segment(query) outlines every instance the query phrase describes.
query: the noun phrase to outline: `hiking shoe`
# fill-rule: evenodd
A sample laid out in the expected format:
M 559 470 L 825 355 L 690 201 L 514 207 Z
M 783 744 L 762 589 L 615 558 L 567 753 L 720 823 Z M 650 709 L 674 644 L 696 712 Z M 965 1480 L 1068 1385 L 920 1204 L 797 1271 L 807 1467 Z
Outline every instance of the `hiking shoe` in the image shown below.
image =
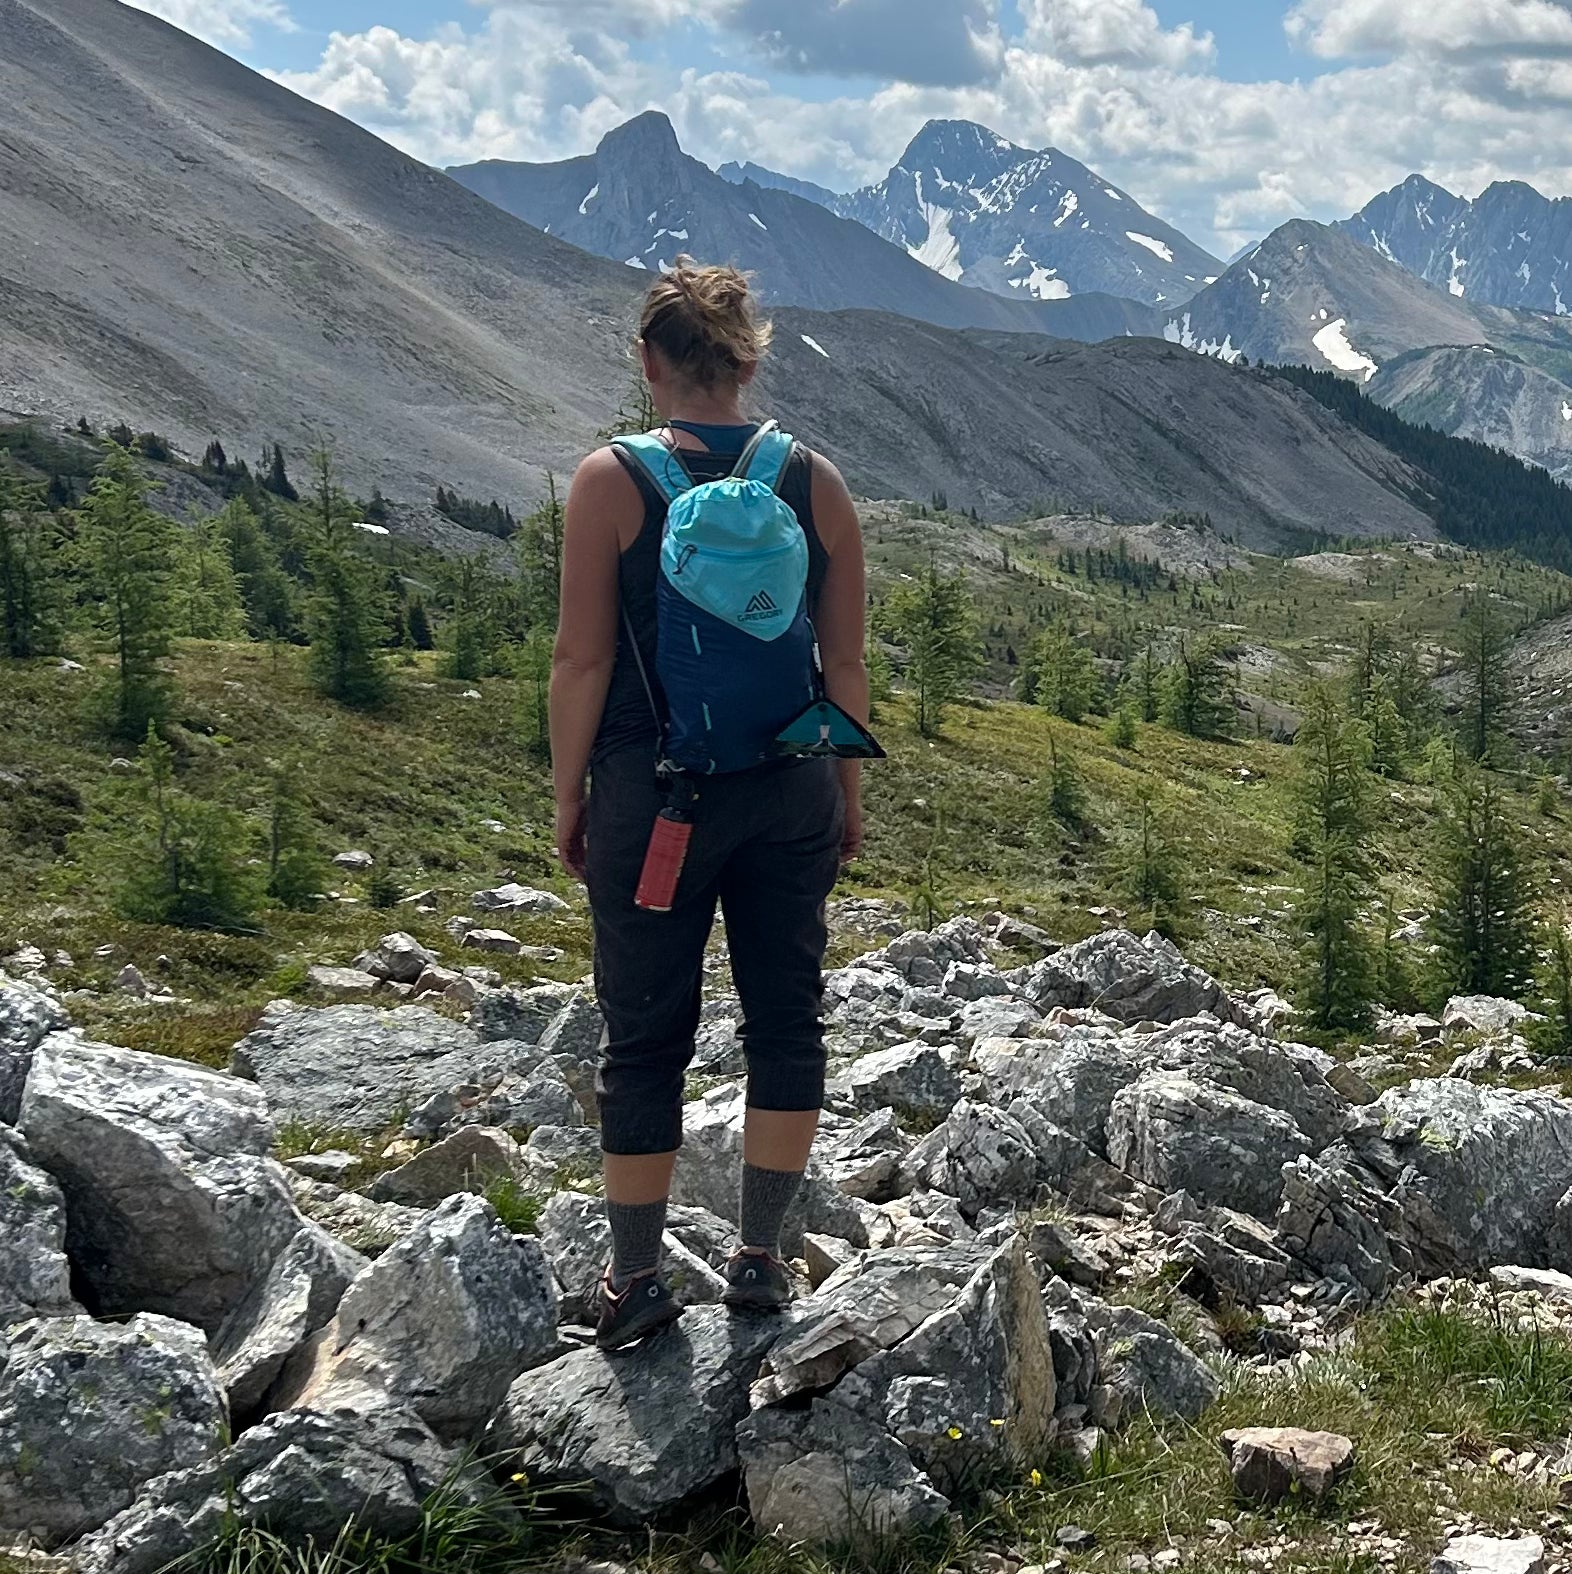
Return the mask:
M 794 1298 L 789 1274 L 785 1264 L 774 1256 L 759 1252 L 739 1251 L 728 1261 L 725 1271 L 727 1286 L 722 1299 L 730 1307 L 765 1311 L 780 1311 L 789 1306 Z
M 605 1351 L 617 1350 L 643 1339 L 676 1321 L 683 1313 L 683 1308 L 659 1277 L 651 1275 L 635 1278 L 619 1293 L 612 1291 L 609 1275 L 602 1281 L 600 1314 L 596 1331 L 596 1346 Z

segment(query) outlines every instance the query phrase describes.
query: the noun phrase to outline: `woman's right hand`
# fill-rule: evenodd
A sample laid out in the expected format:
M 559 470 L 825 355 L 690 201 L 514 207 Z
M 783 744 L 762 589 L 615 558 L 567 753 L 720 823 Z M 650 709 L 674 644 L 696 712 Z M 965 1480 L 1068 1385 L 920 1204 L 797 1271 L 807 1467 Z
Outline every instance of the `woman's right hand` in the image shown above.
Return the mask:
M 576 880 L 583 881 L 586 877 L 586 840 L 588 807 L 586 798 L 581 797 L 575 801 L 559 802 L 556 811 L 556 846 L 558 857 L 567 873 Z

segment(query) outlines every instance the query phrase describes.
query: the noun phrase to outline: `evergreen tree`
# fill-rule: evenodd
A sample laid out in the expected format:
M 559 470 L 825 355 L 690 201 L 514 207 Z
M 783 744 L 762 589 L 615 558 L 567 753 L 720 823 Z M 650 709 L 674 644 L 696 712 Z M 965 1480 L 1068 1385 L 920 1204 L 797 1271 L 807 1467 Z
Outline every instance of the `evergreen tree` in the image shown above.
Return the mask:
M 348 502 L 336 484 L 331 455 L 323 451 L 314 456 L 314 481 L 308 520 L 308 567 L 313 586 L 307 607 L 307 625 L 311 640 L 311 675 L 320 692 L 352 708 L 371 709 L 383 704 L 389 693 L 389 682 L 382 652 L 385 625 L 378 571 L 356 552 Z
M 1402 776 L 1407 768 L 1411 753 L 1411 731 L 1393 696 L 1392 685 L 1385 676 L 1377 678 L 1360 711 L 1370 742 L 1370 768 L 1382 777 L 1397 778 Z
M 893 638 L 907 650 L 906 682 L 917 696 L 919 733 L 932 738 L 940 728 L 945 710 L 964 695 L 968 682 L 981 665 L 982 653 L 977 633 L 974 602 L 962 576 L 941 576 L 935 558 L 913 582 L 901 586 L 889 597 L 885 617 Z
M 295 770 L 275 769 L 271 776 L 268 821 L 267 895 L 285 909 L 304 910 L 311 909 L 330 878 L 331 867 L 320 851 L 312 821 L 297 787 L 298 774 Z
M 893 691 L 893 668 L 887 651 L 882 640 L 871 631 L 867 640 L 866 662 L 871 705 L 886 703 L 891 699 Z
M 444 671 L 449 678 L 472 682 L 493 672 L 498 641 L 494 614 L 492 581 L 482 565 L 476 558 L 462 558 L 454 565 L 447 576 L 447 586 L 452 612 L 443 633 L 445 654 Z
M 215 439 L 209 443 L 204 453 L 201 465 L 202 470 L 221 477 L 226 473 L 228 466 L 227 454 L 221 442 Z
M 1111 746 L 1123 750 L 1135 750 L 1139 736 L 1136 710 L 1132 704 L 1126 702 L 1118 706 L 1106 729 L 1106 737 Z
M 166 714 L 170 694 L 160 662 L 168 652 L 173 631 L 172 583 L 176 558 L 176 525 L 147 505 L 148 480 L 131 454 L 119 445 L 109 446 L 77 518 L 76 552 L 83 583 L 94 601 L 97 621 L 110 643 L 116 663 L 109 688 L 101 704 L 110 732 L 122 738 L 140 737 Z
M 1046 630 L 1034 641 L 1019 686 L 1022 698 L 1036 703 L 1068 721 L 1079 722 L 1098 702 L 1102 685 L 1091 652 L 1074 640 L 1066 628 L 1057 625 Z
M 289 478 L 281 445 L 274 443 L 270 453 L 265 449 L 258 473 L 263 488 L 281 500 L 292 503 L 299 501 L 299 495 Z
M 1536 1047 L 1546 1054 L 1572 1055 L 1572 932 L 1567 913 L 1557 914 L 1546 926 L 1545 943 L 1540 978 L 1542 999 L 1540 1009 L 1547 1019 L 1535 1031 Z
M 1509 702 L 1508 659 L 1511 638 L 1490 592 L 1481 587 L 1471 593 L 1465 612 L 1462 639 L 1462 672 L 1465 695 L 1463 737 L 1469 756 L 1476 761 L 1489 761 L 1502 732 L 1503 716 Z
M 547 471 L 547 498 L 524 522 L 516 537 L 516 553 L 524 589 L 525 617 L 530 628 L 541 627 L 554 636 L 559 616 L 565 510 L 559 498 L 554 475 Z
M 215 519 L 215 528 L 223 542 L 238 589 L 248 631 L 255 640 L 290 639 L 296 627 L 295 595 L 292 582 L 281 566 L 278 549 L 273 537 L 265 530 L 258 514 L 241 498 L 230 501 Z
M 1519 830 L 1510 820 L 1499 780 L 1490 770 L 1464 762 L 1446 791 L 1439 840 L 1438 892 L 1434 916 L 1440 980 L 1447 993 L 1517 997 L 1527 986 L 1533 974 L 1535 943 L 1532 893 Z
M 549 689 L 553 658 L 553 636 L 542 627 L 530 630 L 523 642 L 516 647 L 514 655 L 515 672 L 520 681 L 520 693 L 524 706 L 523 731 L 530 740 L 530 753 L 540 763 L 549 763 L 551 758 L 549 716 Z
M 1140 719 L 1147 724 L 1156 723 L 1161 717 L 1164 691 L 1164 673 L 1153 646 L 1149 642 L 1143 650 L 1135 671 L 1135 690 L 1139 698 Z
M 1050 734 L 1047 779 L 1047 813 L 1060 826 L 1073 833 L 1079 832 L 1085 824 L 1087 808 L 1085 789 L 1073 755 L 1068 750 L 1060 750 L 1056 736 Z
M 5 455 L 0 452 L 0 655 L 23 659 L 52 652 L 58 648 L 57 530 L 54 522 L 45 512 L 39 489 L 23 484 Z
M 417 598 L 409 602 L 405 616 L 405 626 L 408 642 L 413 649 L 420 651 L 430 651 L 436 646 L 428 612 L 423 601 Z
M 241 637 L 246 625 L 246 612 L 237 575 L 229 553 L 227 528 L 220 515 L 197 521 L 185 530 L 179 540 L 174 598 L 177 633 L 185 637 L 199 639 L 233 639 Z
M 1122 839 L 1112 874 L 1115 893 L 1132 908 L 1132 924 L 1141 923 L 1164 934 L 1173 933 L 1184 897 L 1179 865 L 1164 821 L 1150 792 L 1142 792 L 1138 800 L 1136 823 Z
M 1368 847 L 1373 825 L 1368 773 L 1371 741 L 1363 725 L 1340 708 L 1328 687 L 1311 690 L 1296 743 L 1297 851 L 1307 861 L 1305 884 L 1294 905 L 1294 924 L 1303 952 L 1299 992 L 1309 1021 L 1320 1029 L 1349 1029 L 1367 1020 L 1373 984 L 1373 956 L 1360 916 L 1372 882 Z
M 1176 730 L 1190 737 L 1209 738 L 1229 735 L 1234 711 L 1230 698 L 1230 673 L 1218 647 L 1211 643 L 1195 643 L 1181 638 L 1175 662 L 1169 671 L 1163 718 Z
M 189 928 L 234 931 L 253 929 L 261 882 L 258 869 L 249 857 L 251 840 L 244 818 L 226 807 L 187 795 L 174 784 L 173 752 L 149 722 L 125 812 L 114 815 L 114 901 L 117 912 L 127 920 Z

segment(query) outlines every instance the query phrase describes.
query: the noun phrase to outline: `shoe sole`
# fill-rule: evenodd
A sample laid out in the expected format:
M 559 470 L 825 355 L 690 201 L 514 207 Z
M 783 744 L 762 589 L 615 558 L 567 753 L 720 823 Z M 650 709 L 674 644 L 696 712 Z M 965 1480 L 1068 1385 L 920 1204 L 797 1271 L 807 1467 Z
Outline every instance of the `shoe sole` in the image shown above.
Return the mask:
M 677 1302 L 667 1301 L 657 1310 L 641 1321 L 635 1321 L 603 1337 L 597 1334 L 596 1345 L 602 1352 L 614 1352 L 648 1337 L 678 1321 L 683 1315 L 685 1308 Z

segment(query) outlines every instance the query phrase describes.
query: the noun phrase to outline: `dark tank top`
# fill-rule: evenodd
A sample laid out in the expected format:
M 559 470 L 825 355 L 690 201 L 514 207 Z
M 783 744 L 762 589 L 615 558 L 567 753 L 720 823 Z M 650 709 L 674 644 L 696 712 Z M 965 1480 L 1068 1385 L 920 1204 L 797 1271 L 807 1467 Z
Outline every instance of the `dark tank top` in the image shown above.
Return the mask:
M 632 625 L 658 705 L 663 703 L 656 671 L 657 623 L 657 588 L 667 503 L 638 467 L 619 453 L 619 458 L 641 493 L 646 511 L 640 533 L 620 557 L 619 578 L 621 601 L 616 661 L 603 715 L 592 753 L 591 765 L 620 750 L 644 746 L 653 756 L 659 744 L 659 730 L 629 641 L 628 622 Z M 829 560 L 814 524 L 812 505 L 812 461 L 809 451 L 799 446 L 788 465 L 779 493 L 801 523 L 809 545 L 808 606 L 810 618 L 816 617 Z M 697 483 L 728 477 L 757 426 L 719 427 L 673 422 L 709 444 L 709 452 L 683 449 L 681 457 Z

